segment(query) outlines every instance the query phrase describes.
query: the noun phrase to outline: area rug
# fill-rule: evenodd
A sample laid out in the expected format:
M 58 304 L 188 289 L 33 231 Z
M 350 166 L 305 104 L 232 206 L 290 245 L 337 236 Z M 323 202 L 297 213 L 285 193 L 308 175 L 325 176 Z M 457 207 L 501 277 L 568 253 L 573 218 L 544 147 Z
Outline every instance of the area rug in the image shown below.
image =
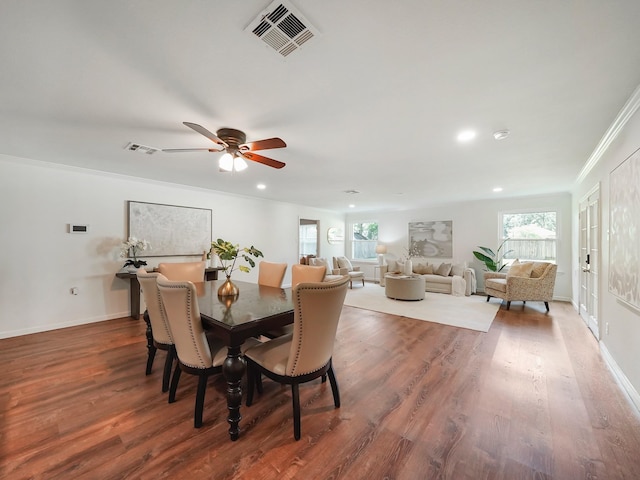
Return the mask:
M 344 304 L 349 306 L 426 321 L 479 331 L 487 332 L 500 306 L 500 302 L 496 300 L 487 304 L 485 295 L 455 296 L 447 294 L 426 292 L 424 300 L 414 301 L 393 300 L 385 296 L 385 289 L 378 284 L 366 283 L 364 287 L 355 287 L 348 290 Z

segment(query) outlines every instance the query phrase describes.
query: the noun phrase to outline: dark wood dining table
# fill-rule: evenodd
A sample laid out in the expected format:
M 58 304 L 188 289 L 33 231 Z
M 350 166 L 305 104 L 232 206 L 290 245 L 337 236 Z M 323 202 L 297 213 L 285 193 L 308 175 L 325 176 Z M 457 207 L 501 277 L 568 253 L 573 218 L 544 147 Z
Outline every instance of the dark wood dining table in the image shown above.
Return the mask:
M 198 303 L 204 328 L 211 331 L 227 345 L 227 357 L 222 366 L 222 371 L 227 383 L 227 397 L 229 434 L 232 441 L 237 440 L 240 432 L 239 423 L 241 419 L 240 408 L 242 401 L 241 381 L 246 369 L 246 365 L 241 352 L 241 346 L 247 338 L 258 336 L 270 330 L 293 323 L 294 315 L 291 289 L 261 286 L 256 284 L 233 280 L 239 290 L 239 295 L 234 298 L 218 297 L 217 291 L 224 280 L 216 280 L 196 285 L 198 293 Z

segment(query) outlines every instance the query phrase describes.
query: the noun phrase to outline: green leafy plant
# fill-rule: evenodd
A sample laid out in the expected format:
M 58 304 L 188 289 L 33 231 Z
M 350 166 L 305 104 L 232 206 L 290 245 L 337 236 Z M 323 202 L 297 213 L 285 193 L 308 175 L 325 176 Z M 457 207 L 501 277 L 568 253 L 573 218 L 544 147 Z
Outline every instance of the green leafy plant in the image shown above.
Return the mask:
M 479 246 L 478 248 L 483 251 L 473 251 L 474 256 L 486 265 L 487 270 L 495 272 L 500 272 L 506 265 L 503 261 L 505 255 L 512 252 L 513 250 L 505 251 L 507 252 L 502 251 L 505 244 L 510 239 L 505 239 L 500 245 L 495 253 L 491 248 Z
M 233 244 L 218 238 L 218 241 L 212 242 L 210 251 L 219 257 L 226 276 L 230 278 L 232 271 L 239 270 L 246 273 L 250 272 L 251 268 L 255 267 L 255 262 L 253 258 L 263 257 L 263 253 L 253 246 L 249 247 L 240 248 L 238 244 Z M 249 265 L 235 265 L 239 257 L 246 261 Z

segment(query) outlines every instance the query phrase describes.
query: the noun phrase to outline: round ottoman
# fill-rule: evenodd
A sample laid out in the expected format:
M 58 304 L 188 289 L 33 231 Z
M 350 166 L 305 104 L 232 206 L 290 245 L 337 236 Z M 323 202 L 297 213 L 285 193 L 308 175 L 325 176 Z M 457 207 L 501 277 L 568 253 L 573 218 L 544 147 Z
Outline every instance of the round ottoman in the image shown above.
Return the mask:
M 423 277 L 418 275 L 413 276 L 392 274 L 385 274 L 385 295 L 390 298 L 398 300 L 421 300 L 425 298 L 425 281 Z

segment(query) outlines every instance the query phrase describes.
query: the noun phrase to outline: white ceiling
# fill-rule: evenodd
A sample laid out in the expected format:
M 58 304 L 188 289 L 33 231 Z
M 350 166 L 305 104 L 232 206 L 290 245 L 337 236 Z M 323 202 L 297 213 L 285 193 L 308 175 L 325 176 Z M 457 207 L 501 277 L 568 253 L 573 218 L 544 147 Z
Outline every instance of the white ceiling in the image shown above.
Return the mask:
M 492 198 L 495 185 L 504 187 L 503 196 L 539 194 L 569 190 L 590 154 L 640 81 L 640 2 L 636 0 L 469 0 L 337 1 L 291 0 L 293 4 L 321 34 L 284 59 L 244 29 L 272 2 L 268 0 L 53 0 L 1 0 L 0 13 L 0 153 L 39 160 L 342 211 L 352 202 L 358 211 L 420 207 L 443 202 Z M 231 174 L 217 171 L 218 154 L 205 152 L 144 155 L 123 149 L 130 141 L 158 148 L 209 147 L 213 143 L 183 125 L 183 120 L 200 124 L 214 132 L 223 126 L 244 130 L 249 141 L 277 136 L 287 141 L 287 148 L 257 152 L 288 163 L 281 171 L 251 162 L 247 171 Z M 469 144 L 457 144 L 455 137 L 462 128 L 475 128 L 479 136 Z M 507 128 L 513 133 L 504 141 L 493 140 L 492 131 Z M 254 187 L 261 181 L 268 186 L 263 192 Z M 343 192 L 352 188 L 362 193 L 353 196 Z

